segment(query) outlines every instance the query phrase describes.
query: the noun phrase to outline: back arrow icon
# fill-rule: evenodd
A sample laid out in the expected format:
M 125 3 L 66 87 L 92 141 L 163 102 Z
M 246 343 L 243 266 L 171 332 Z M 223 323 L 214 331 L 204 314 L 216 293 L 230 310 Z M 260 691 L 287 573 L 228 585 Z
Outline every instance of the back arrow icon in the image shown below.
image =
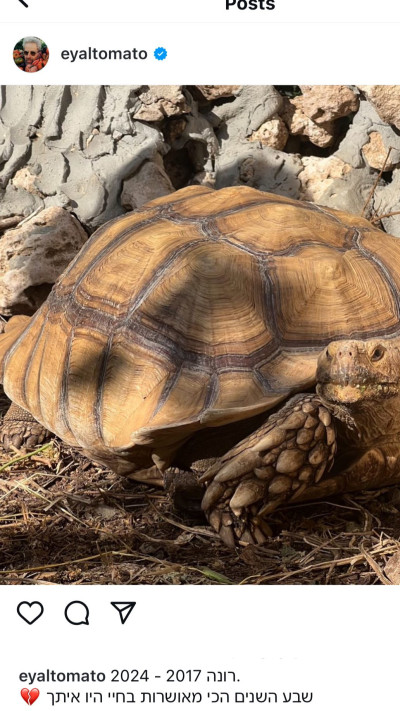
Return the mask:
M 29 7 L 27 3 L 26 4 L 25 0 L 20 0 L 18 1 L 22 3 L 20 4 L 22 4 L 27 8 Z

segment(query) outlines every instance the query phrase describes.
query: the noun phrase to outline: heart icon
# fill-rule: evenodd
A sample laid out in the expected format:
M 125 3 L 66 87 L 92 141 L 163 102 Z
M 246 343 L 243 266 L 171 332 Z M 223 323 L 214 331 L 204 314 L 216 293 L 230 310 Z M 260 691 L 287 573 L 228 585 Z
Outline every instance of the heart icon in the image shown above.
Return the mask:
M 23 688 L 21 691 L 21 695 L 25 702 L 30 706 L 36 701 L 39 696 L 40 691 L 36 688 L 32 688 L 30 691 L 28 688 Z
M 19 604 L 17 608 L 17 612 L 20 617 L 26 622 L 31 625 L 41 617 L 44 611 L 42 603 L 36 601 L 30 602 L 24 601 Z

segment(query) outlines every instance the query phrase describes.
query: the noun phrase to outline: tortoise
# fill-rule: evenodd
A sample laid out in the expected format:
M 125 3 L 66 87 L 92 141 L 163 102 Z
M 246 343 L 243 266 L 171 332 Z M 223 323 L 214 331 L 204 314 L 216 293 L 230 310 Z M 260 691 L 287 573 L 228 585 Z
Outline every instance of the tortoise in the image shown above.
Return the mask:
M 241 186 L 215 190 L 192 185 L 105 224 L 89 240 L 56 283 L 45 303 L 33 317 L 13 316 L 0 337 L 0 379 L 12 404 L 3 424 L 2 443 L 29 446 L 44 438 L 44 427 L 92 459 L 134 479 L 161 485 L 199 481 L 206 516 L 227 545 L 263 542 L 271 531 L 266 517 L 282 503 L 301 502 L 340 492 L 400 482 L 400 297 L 400 241 L 380 231 L 363 218 Z

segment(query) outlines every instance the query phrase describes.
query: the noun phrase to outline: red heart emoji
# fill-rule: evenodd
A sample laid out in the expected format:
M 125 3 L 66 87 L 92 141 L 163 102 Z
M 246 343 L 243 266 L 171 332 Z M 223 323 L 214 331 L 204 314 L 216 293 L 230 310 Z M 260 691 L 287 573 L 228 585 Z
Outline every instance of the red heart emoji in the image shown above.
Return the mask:
M 21 691 L 21 695 L 25 702 L 30 706 L 36 701 L 39 696 L 40 691 L 36 688 L 34 688 L 30 690 L 27 688 L 23 688 Z

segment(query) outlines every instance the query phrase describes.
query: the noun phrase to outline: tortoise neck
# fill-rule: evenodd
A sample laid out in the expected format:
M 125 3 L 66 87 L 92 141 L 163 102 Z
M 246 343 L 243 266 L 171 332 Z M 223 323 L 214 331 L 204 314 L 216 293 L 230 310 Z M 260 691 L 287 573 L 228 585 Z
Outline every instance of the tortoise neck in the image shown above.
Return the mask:
M 358 446 L 372 447 L 390 441 L 400 441 L 400 397 L 396 396 L 377 401 L 367 400 L 334 408 L 333 414 L 336 420 L 338 435 L 353 446 L 356 440 Z

